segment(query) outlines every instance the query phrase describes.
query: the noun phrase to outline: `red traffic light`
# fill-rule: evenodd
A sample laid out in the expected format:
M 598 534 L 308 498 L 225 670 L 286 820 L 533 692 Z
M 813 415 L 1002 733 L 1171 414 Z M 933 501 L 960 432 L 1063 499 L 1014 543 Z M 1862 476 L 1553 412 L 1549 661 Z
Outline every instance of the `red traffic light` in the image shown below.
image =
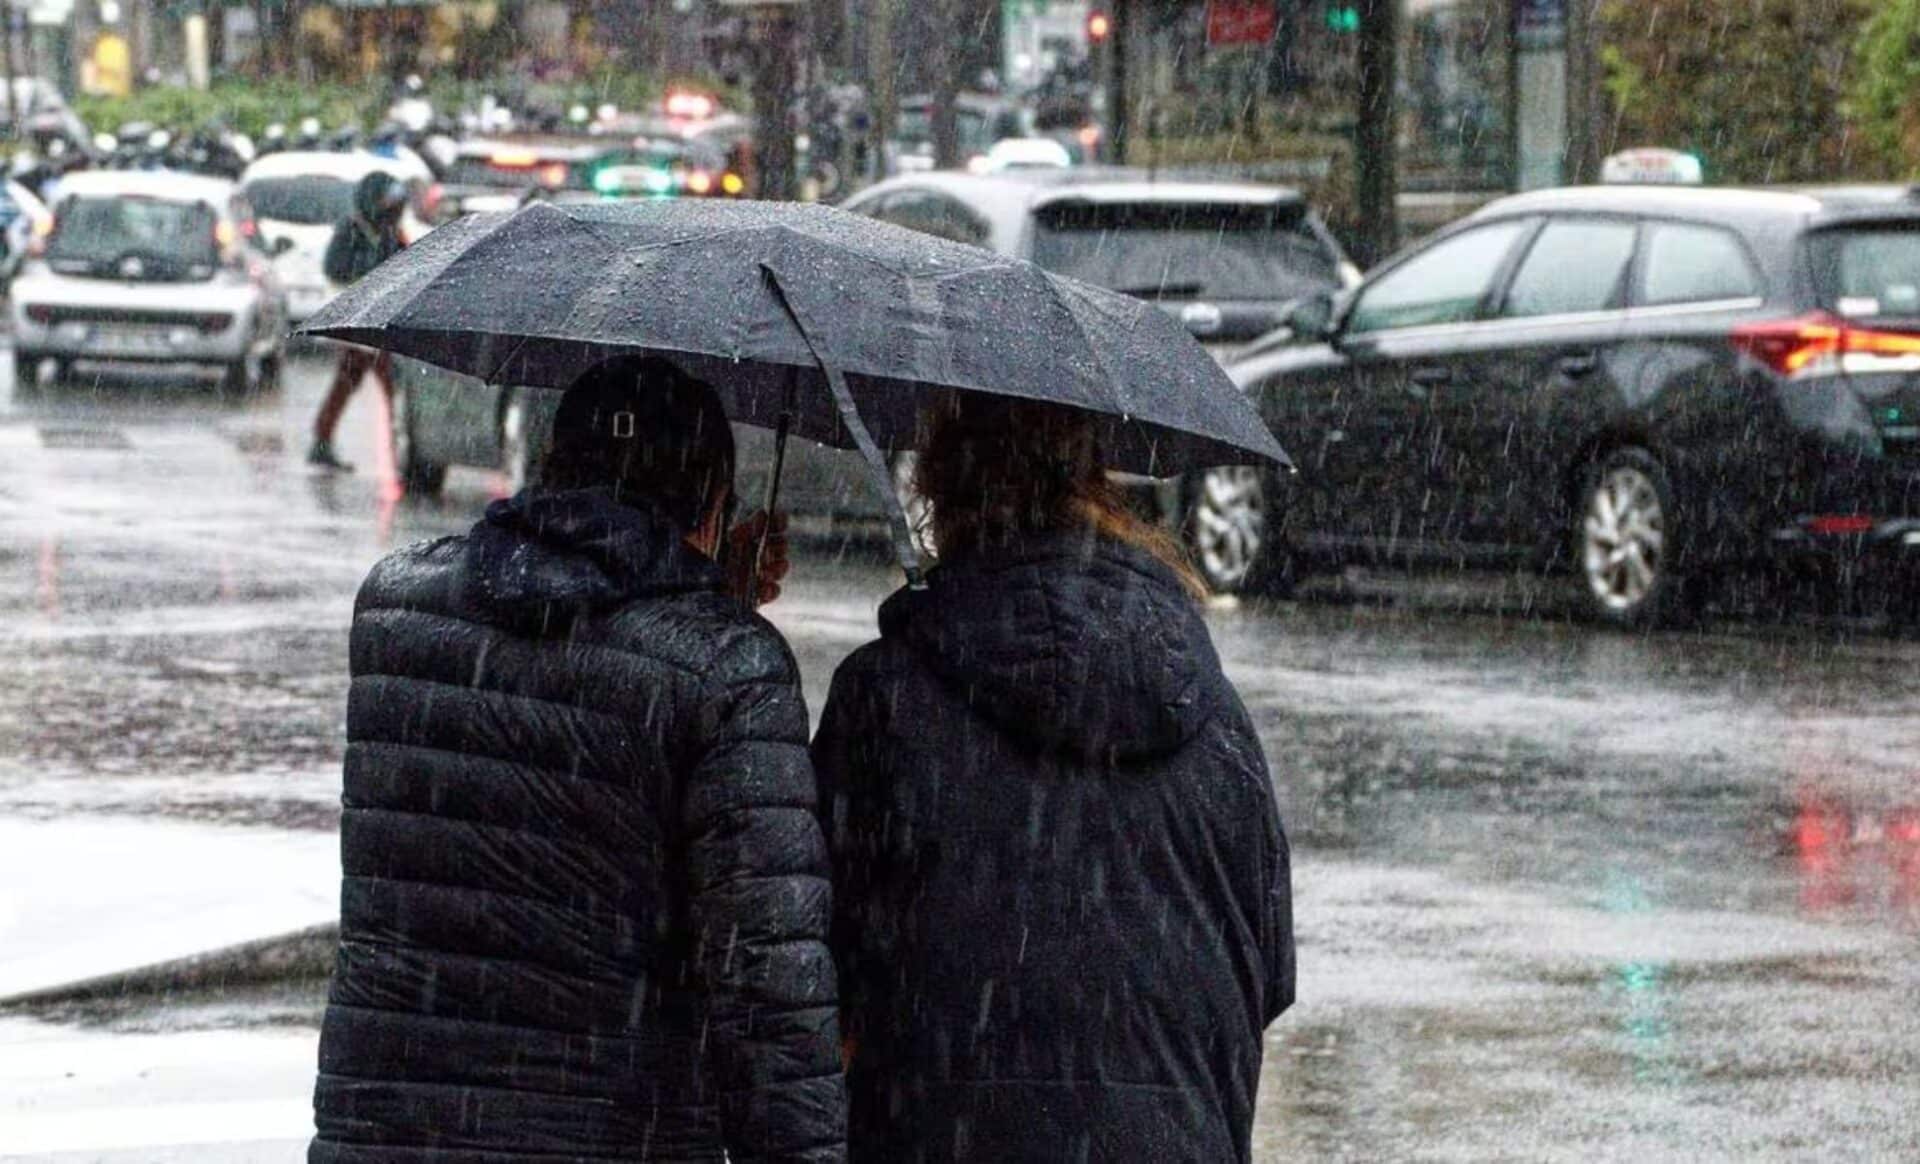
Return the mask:
M 1112 31 L 1112 22 L 1110 16 L 1104 12 L 1095 11 L 1090 13 L 1087 19 L 1086 31 L 1089 39 L 1094 42 L 1100 42 L 1106 40 Z

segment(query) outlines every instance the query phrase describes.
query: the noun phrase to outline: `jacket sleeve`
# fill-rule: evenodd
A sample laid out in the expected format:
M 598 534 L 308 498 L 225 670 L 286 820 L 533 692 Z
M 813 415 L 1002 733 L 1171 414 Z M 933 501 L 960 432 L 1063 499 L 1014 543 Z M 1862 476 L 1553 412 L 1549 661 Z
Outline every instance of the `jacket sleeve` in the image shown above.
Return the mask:
M 818 821 L 812 768 L 805 746 L 807 718 L 794 662 L 771 628 L 760 628 L 729 648 L 709 674 L 709 708 L 699 756 L 681 799 L 681 821 L 687 856 L 689 909 L 697 962 L 707 997 L 709 1051 L 726 1149 L 735 1164 L 844 1161 L 846 1101 L 839 1054 L 835 973 L 825 939 L 831 907 L 825 848 Z
M 1270 1024 L 1295 1002 L 1296 966 L 1290 872 L 1290 847 L 1279 815 L 1277 799 L 1269 791 L 1266 802 L 1263 856 L 1262 911 L 1263 961 L 1266 969 L 1263 1014 L 1264 1021 Z

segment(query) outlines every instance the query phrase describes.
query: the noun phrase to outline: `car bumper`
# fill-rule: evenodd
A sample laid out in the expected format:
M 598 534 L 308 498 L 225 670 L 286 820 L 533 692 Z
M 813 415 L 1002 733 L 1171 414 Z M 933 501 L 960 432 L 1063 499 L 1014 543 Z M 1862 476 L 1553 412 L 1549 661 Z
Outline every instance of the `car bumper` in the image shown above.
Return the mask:
M 16 349 L 54 358 L 111 362 L 227 364 L 251 355 L 254 323 L 250 317 L 239 317 L 225 330 L 208 334 L 186 326 L 119 326 L 89 323 L 38 324 L 16 311 L 14 321 L 14 344 Z

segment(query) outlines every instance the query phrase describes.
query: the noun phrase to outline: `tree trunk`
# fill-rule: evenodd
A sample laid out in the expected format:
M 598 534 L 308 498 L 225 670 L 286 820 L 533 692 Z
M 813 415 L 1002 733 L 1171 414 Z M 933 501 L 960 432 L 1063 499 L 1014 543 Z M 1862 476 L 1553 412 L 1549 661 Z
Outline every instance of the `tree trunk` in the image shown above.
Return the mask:
M 867 76 L 870 101 L 872 178 L 886 177 L 887 167 L 886 147 L 894 135 L 898 112 L 895 86 L 897 63 L 893 36 L 895 0 L 869 0 L 867 35 Z
M 936 38 L 930 47 L 931 133 L 936 168 L 953 169 L 961 164 L 958 130 L 957 99 L 960 88 L 958 51 L 960 28 L 958 0 L 932 0 Z
M 1359 259 L 1366 268 L 1391 255 L 1398 245 L 1397 198 L 1396 64 L 1399 0 L 1362 0 L 1362 18 L 1358 46 L 1358 104 L 1355 133 L 1356 208 L 1359 216 Z

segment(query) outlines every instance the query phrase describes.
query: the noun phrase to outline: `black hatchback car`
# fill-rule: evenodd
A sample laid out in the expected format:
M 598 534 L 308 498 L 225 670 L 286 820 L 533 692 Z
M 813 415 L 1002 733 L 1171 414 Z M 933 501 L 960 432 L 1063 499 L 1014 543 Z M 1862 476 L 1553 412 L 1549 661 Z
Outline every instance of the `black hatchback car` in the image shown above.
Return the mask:
M 1644 624 L 1678 614 L 1701 591 L 1690 583 L 1731 564 L 1913 557 L 1920 549 L 1920 195 L 1898 187 L 1791 192 L 1604 186 L 1546 191 L 1502 199 L 1374 271 L 1354 291 L 1302 300 L 1291 313 L 1292 342 L 1255 345 L 1232 368 L 1298 462 L 1299 474 L 1283 482 L 1225 469 L 1214 475 L 1273 498 L 1266 523 L 1246 528 L 1240 550 L 1273 583 L 1317 567 L 1357 561 L 1572 568 L 1592 616 L 1615 624 Z

